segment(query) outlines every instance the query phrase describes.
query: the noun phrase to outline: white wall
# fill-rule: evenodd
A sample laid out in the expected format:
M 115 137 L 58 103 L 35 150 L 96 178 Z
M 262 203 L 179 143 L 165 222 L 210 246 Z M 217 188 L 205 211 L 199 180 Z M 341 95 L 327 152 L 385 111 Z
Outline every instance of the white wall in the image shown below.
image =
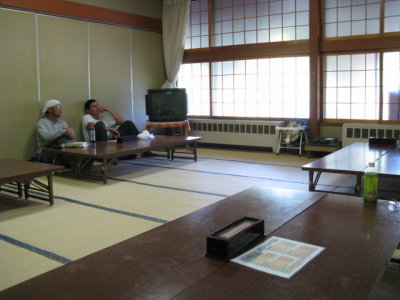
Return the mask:
M 147 118 L 144 107 L 144 96 L 148 88 L 159 88 L 165 80 L 164 65 L 162 51 L 162 37 L 160 33 L 51 16 L 4 9 L 0 9 L 0 94 L 0 136 L 3 141 L 0 146 L 0 157 L 28 159 L 35 154 L 35 125 L 40 115 L 42 105 L 48 99 L 60 99 L 63 107 L 63 118 L 77 133 L 77 140 L 81 140 L 81 120 L 84 102 L 89 98 L 96 98 L 103 104 L 112 106 L 126 118 L 134 121 L 139 129 L 143 129 Z

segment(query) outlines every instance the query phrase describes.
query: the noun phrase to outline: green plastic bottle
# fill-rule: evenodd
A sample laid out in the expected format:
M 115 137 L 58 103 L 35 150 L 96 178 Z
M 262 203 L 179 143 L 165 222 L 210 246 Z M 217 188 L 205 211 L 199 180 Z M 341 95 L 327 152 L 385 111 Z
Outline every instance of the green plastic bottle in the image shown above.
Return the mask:
M 375 204 L 377 203 L 378 193 L 378 174 L 375 168 L 375 164 L 374 162 L 370 162 L 364 174 L 364 186 L 363 199 L 365 204 Z

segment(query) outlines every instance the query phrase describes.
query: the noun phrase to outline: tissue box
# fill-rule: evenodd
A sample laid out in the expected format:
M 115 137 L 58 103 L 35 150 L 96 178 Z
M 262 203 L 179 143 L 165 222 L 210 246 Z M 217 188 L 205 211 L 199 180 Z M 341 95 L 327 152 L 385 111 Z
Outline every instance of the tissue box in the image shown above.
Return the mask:
M 207 251 L 206 256 L 221 259 L 226 261 L 233 258 L 257 243 L 259 241 L 265 238 L 264 231 L 264 220 L 247 217 L 244 217 L 222 228 L 208 236 L 207 237 Z

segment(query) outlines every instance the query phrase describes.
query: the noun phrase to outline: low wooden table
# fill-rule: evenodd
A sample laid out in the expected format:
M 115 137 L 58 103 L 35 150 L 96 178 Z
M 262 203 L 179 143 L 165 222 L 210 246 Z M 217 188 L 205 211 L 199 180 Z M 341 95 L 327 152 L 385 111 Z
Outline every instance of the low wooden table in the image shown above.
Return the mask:
M 336 151 L 340 149 L 341 148 L 341 144 L 339 143 L 329 144 L 323 145 L 325 144 L 310 144 L 312 143 L 305 145 L 304 150 L 307 154 L 308 157 L 312 157 L 312 152 L 316 152 L 331 153 Z
M 108 171 L 111 165 L 115 162 L 118 157 L 147 152 L 159 149 L 166 149 L 168 158 L 172 160 L 175 156 L 175 147 L 182 146 L 186 146 L 190 151 L 188 154 L 192 155 L 194 161 L 197 161 L 197 143 L 202 137 L 188 136 L 170 136 L 156 135 L 154 139 L 149 139 L 143 140 L 139 139 L 122 143 L 118 143 L 114 140 L 98 142 L 85 148 L 51 148 L 43 150 L 56 155 L 73 157 L 73 170 L 76 178 L 80 178 L 84 173 L 88 173 L 86 170 L 87 167 L 94 159 L 101 160 L 102 164 L 102 178 L 105 185 L 107 183 Z
M 34 278 L 0 292 L 0 299 L 177 299 L 366 299 L 378 283 L 385 268 L 385 263 L 400 240 L 400 214 L 390 214 L 385 205 L 365 207 L 361 198 L 348 196 L 259 187 L 253 187 L 188 215 Z M 206 257 L 206 236 L 244 216 L 264 219 L 266 237 L 276 236 L 324 247 L 323 251 L 290 279 L 281 278 L 236 264 Z M 400 284 L 398 279 L 392 285 Z
M 400 177 L 400 150 L 398 149 L 385 146 L 369 146 L 368 143 L 354 143 L 337 151 L 308 164 L 302 166 L 302 170 L 309 172 L 309 191 L 316 191 L 331 192 L 317 189 L 318 182 L 322 173 L 335 173 L 355 175 L 356 177 L 356 185 L 354 189 L 354 195 L 361 196 L 361 182 L 364 172 L 367 167 L 369 162 L 375 162 L 377 170 L 380 176 L 391 178 L 396 178 Z M 314 173 L 316 173 L 315 179 L 314 177 Z
M 52 206 L 54 203 L 52 177 L 54 172 L 60 171 L 65 168 L 62 166 L 12 159 L 0 159 L 0 192 L 4 192 L 8 193 L 17 194 L 20 199 L 24 196 L 25 199 L 32 198 L 48 201 Z M 30 193 L 31 190 L 35 190 L 40 192 L 44 192 L 49 196 L 45 197 Z M 34 178 L 40 177 L 41 176 L 47 176 L 47 185 Z M 2 187 L 1 184 L 11 184 L 17 187 L 17 191 L 6 187 Z

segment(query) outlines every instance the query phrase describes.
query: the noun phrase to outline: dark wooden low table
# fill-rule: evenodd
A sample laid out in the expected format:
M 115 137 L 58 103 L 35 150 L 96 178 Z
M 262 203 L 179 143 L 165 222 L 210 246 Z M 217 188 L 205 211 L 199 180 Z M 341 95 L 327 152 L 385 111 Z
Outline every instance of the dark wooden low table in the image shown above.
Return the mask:
M 385 268 L 385 263 L 400 240 L 400 214 L 389 213 L 386 206 L 365 207 L 361 198 L 348 196 L 258 187 L 254 187 L 132 238 L 46 273 L 0 292 L 0 299 L 208 299 L 366 299 L 377 284 Z M 266 219 L 264 225 L 267 237 L 276 236 L 325 247 L 323 251 L 290 279 L 285 279 L 236 264 L 206 257 L 206 236 L 244 216 Z
M 52 177 L 54 172 L 60 171 L 64 169 L 63 166 L 34 162 L 12 159 L 0 159 L 0 192 L 4 192 L 8 193 L 17 194 L 20 199 L 24 196 L 25 199 L 32 198 L 48 201 L 52 206 L 54 203 Z M 45 197 L 30 193 L 31 189 L 37 191 L 44 192 L 49 196 Z M 47 176 L 47 185 L 35 179 L 41 176 Z M 14 185 L 18 188 L 16 191 L 6 187 L 2 187 L 1 184 L 9 184 Z
M 340 149 L 341 148 L 341 144 L 338 142 L 334 143 L 328 144 L 322 144 L 310 143 L 306 145 L 305 144 L 304 150 L 309 158 L 312 157 L 312 153 L 314 152 L 331 153 L 336 151 Z
M 138 154 L 159 149 L 166 149 L 168 158 L 174 160 L 175 148 L 181 146 L 185 146 L 190 149 L 189 154 L 193 156 L 194 161 L 197 161 L 197 143 L 202 137 L 188 136 L 168 136 L 158 135 L 153 139 L 149 139 L 143 140 L 139 139 L 121 143 L 117 143 L 115 140 L 109 141 L 98 142 L 85 148 L 53 148 L 45 149 L 47 152 L 64 157 L 67 156 L 73 157 L 73 169 L 76 178 L 81 178 L 82 174 L 86 172 L 86 168 L 94 159 L 102 161 L 102 178 L 104 183 L 107 184 L 108 171 L 111 165 L 115 162 L 118 157 L 126 156 L 134 154 Z
M 302 170 L 309 172 L 309 190 L 312 191 L 333 192 L 324 190 L 317 189 L 318 182 L 322 173 L 334 173 L 356 175 L 356 185 L 354 189 L 354 195 L 361 196 L 361 181 L 365 170 L 368 166 L 368 162 L 375 162 L 377 170 L 380 176 L 395 178 L 400 176 L 400 150 L 398 149 L 385 146 L 369 146 L 368 143 L 354 143 L 337 151 L 308 164 L 302 166 Z M 316 174 L 314 179 L 314 173 Z

